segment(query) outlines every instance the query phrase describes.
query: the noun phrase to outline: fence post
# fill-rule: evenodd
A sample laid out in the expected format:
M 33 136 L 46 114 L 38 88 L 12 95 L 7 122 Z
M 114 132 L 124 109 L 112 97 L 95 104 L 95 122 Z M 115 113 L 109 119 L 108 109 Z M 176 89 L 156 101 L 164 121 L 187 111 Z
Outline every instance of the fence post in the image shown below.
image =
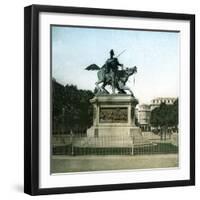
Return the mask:
M 134 155 L 134 142 L 135 138 L 133 134 L 132 139 L 132 150 L 131 155 Z
M 71 129 L 70 133 L 71 139 L 71 154 L 73 157 L 74 153 L 73 142 L 73 131 Z

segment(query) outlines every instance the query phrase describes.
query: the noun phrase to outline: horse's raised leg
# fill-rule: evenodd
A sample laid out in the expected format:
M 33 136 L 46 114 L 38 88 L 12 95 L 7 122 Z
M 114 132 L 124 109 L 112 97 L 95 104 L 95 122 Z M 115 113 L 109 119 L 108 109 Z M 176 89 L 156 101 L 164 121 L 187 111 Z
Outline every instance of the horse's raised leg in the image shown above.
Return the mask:
M 105 93 L 106 92 L 108 95 L 109 93 L 105 88 L 106 85 L 108 85 L 104 82 L 102 86 L 101 87 Z

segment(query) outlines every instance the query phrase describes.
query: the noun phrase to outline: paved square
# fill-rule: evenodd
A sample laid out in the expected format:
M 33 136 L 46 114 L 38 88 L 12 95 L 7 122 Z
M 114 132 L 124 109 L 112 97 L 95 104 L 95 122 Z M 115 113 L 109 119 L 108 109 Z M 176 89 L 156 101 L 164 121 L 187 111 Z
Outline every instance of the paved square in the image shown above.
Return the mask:
M 156 155 L 122 156 L 109 156 L 111 155 L 105 156 L 53 156 L 52 159 L 51 173 L 63 173 L 68 172 L 99 171 L 130 169 L 144 169 L 161 168 L 165 168 L 178 167 L 178 155 L 176 154 L 165 154 L 163 155 Z

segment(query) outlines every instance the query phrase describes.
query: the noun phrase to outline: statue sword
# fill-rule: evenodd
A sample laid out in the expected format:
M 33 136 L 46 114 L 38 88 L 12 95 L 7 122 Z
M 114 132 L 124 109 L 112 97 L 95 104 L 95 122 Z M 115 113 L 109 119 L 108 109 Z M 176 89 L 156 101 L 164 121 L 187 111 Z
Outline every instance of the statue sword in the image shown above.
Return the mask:
M 119 54 L 115 57 L 117 58 L 126 51 L 126 49 L 124 50 Z

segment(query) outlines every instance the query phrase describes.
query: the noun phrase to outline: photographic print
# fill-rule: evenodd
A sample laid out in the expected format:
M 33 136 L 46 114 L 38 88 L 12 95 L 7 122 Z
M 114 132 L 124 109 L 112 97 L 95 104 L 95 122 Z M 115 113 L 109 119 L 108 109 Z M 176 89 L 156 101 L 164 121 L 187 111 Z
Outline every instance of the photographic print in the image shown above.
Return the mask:
M 33 195 L 118 190 L 195 185 L 195 56 L 195 16 L 190 14 L 163 13 L 155 12 L 55 6 L 32 5 L 25 8 L 24 35 L 24 69 L 25 73 L 24 86 L 24 192 Z
M 179 32 L 171 31 L 158 31 L 104 28 L 98 27 L 80 27 L 51 25 L 52 97 L 52 126 L 51 173 L 120 170 L 168 168 L 179 167 L 179 127 L 178 118 L 179 82 L 180 56 Z

